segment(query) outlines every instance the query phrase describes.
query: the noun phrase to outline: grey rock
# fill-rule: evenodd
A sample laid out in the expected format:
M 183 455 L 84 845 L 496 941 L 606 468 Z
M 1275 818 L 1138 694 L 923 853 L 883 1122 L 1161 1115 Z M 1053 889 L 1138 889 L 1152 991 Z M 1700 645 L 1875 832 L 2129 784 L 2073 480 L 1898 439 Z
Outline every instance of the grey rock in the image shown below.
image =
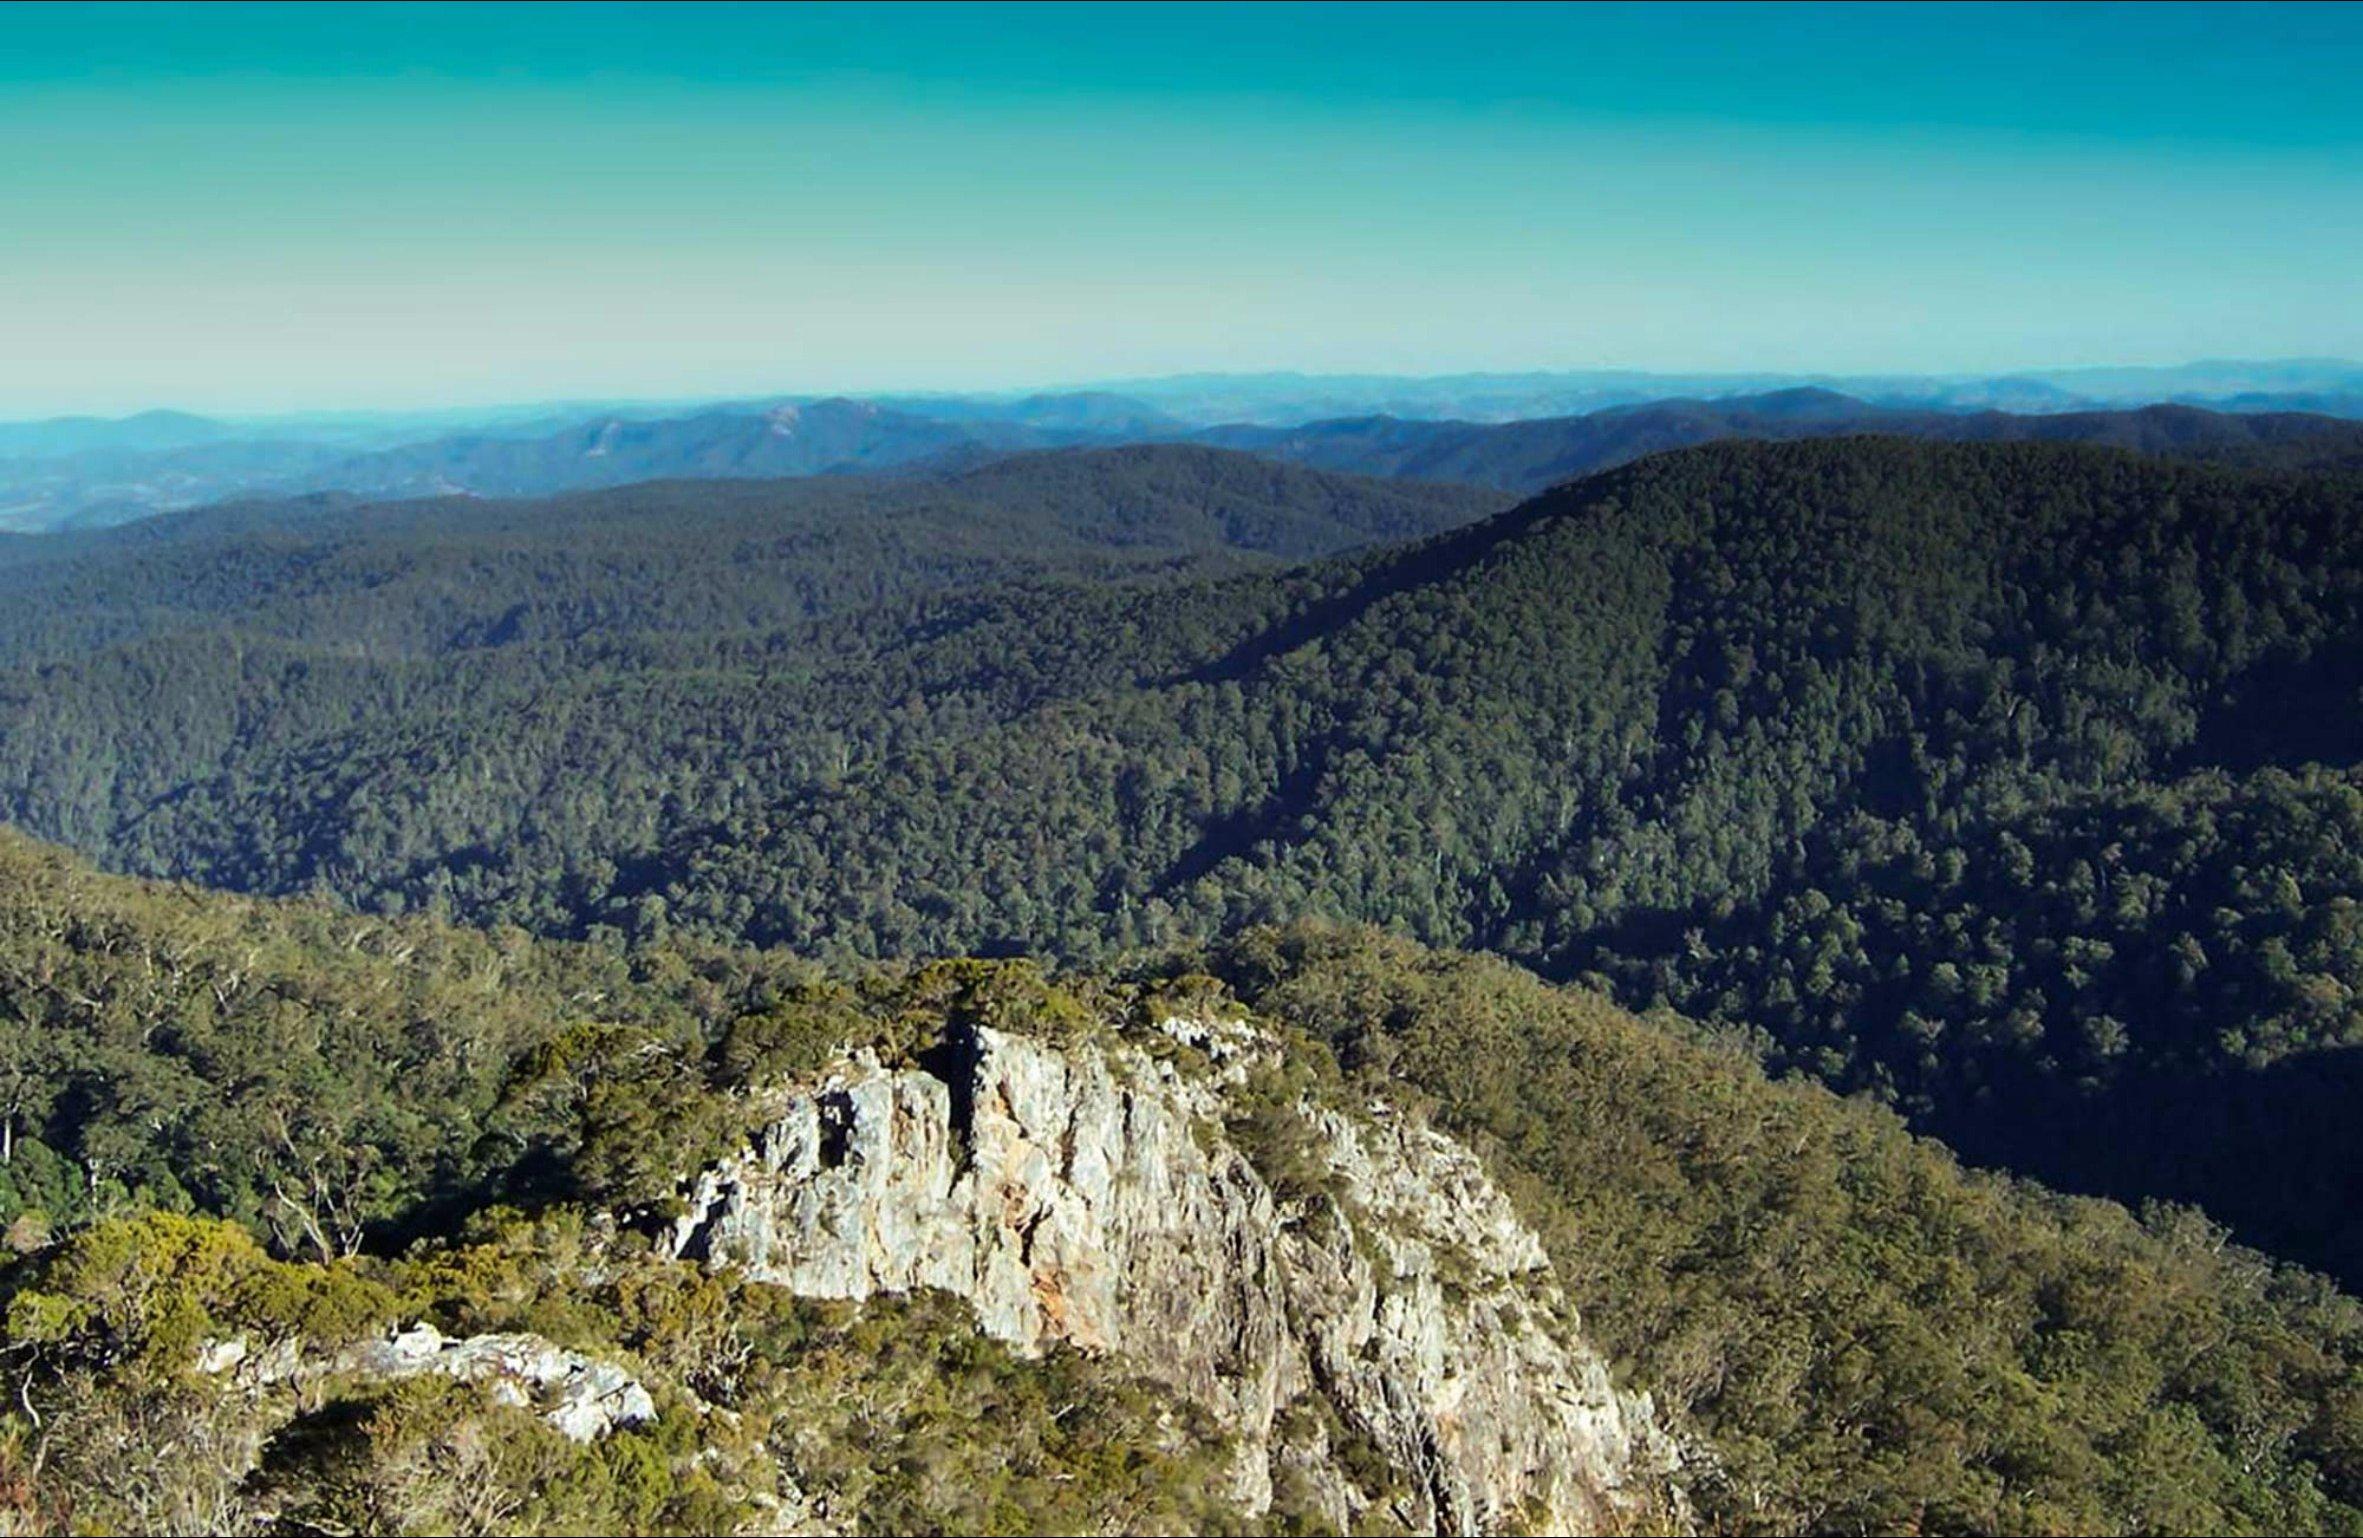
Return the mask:
M 281 1340 L 257 1354 L 243 1335 L 203 1345 L 197 1365 L 199 1372 L 228 1377 L 251 1390 L 354 1376 L 390 1380 L 437 1372 L 464 1381 L 490 1383 L 494 1398 L 517 1407 L 539 1407 L 547 1421 L 576 1442 L 594 1441 L 617 1429 L 654 1421 L 657 1411 L 649 1392 L 624 1368 L 557 1345 L 535 1334 L 512 1333 L 453 1338 L 422 1322 L 409 1329 L 325 1355 L 301 1356 L 293 1340 Z
M 1353 1520 L 1377 1500 L 1415 1530 L 1480 1533 L 1513 1524 L 1577 1533 L 1680 1512 L 1676 1455 L 1645 1397 L 1619 1394 L 1553 1278 L 1542 1245 L 1468 1150 L 1422 1121 L 1375 1104 L 1362 1114 L 1298 1105 L 1318 1174 L 1279 1193 L 1225 1133 L 1254 1062 L 1277 1048 L 1242 1021 L 1175 1021 L 1156 1028 L 1215 1066 L 1199 1075 L 1128 1042 L 1063 1049 L 987 1029 L 971 1031 L 929 1072 L 852 1059 L 821 1082 L 774 1092 L 750 1146 L 691 1181 L 668 1250 L 810 1296 L 857 1300 L 933 1287 L 967 1299 L 985 1332 L 1028 1354 L 1060 1344 L 1112 1356 L 1211 1410 L 1242 1447 L 1230 1494 L 1252 1515 L 1270 1508 L 1276 1469 L 1331 1517 Z M 1371 1443 L 1400 1476 L 1388 1492 L 1364 1491 L 1342 1472 L 1325 1426 Z
M 620 1428 L 654 1421 L 657 1409 L 645 1388 L 621 1367 L 556 1345 L 537 1335 L 517 1333 L 448 1338 L 424 1323 L 379 1342 L 372 1342 L 343 1353 L 337 1370 L 391 1379 L 432 1372 L 471 1382 L 489 1382 L 509 1404 L 538 1406 L 548 1422 L 574 1441 L 590 1443 Z

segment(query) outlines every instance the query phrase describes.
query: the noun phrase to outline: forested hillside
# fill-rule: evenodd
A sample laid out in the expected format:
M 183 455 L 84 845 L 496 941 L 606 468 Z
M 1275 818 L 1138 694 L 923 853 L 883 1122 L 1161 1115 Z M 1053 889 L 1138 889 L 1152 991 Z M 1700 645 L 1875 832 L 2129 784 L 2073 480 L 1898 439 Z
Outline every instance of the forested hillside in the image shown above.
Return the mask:
M 1733 438 L 1777 441 L 1875 434 L 1943 441 L 2088 443 L 2253 468 L 2363 469 L 2363 426 L 2338 417 L 2289 412 L 2235 414 L 2173 404 L 2134 409 L 2025 413 L 1923 409 L 1877 405 L 1826 389 L 1808 387 L 1716 399 L 1674 399 L 1605 408 L 1589 414 L 1492 423 L 1375 416 L 1284 425 L 1213 428 L 1198 439 L 1336 471 L 1479 484 L 1527 494 L 1655 453 Z
M 2351 1267 L 2340 1132 L 2274 1137 L 2359 1037 L 2357 899 L 2358 488 L 2354 482 L 2226 475 L 2084 451 L 1851 444 L 1699 450 L 1585 484 L 1464 535 L 1367 567 L 1182 683 L 1078 701 L 783 801 L 759 821 L 686 839 L 625 894 L 683 924 L 866 953 L 984 945 L 1085 951 L 1311 911 L 1383 921 L 1440 942 L 1483 946 L 1763 1034 L 1771 1062 L 1890 1099 L 1977 1156 L 2120 1192 L 2194 1198 L 2319 1262 Z
M 793 617 L 731 595 L 793 591 L 792 562 L 734 586 L 723 556 L 687 580 L 565 529 L 443 579 L 348 581 L 299 540 L 290 567 L 330 578 L 235 623 L 186 611 L 120 622 L 140 638 L 18 673 L 1 748 L 12 814 L 127 866 L 270 893 L 322 888 L 375 911 L 427 907 L 552 933 L 741 938 L 829 958 L 1021 951 L 1090 959 L 1313 914 L 1381 923 L 1441 944 L 1489 949 L 1747 1034 L 1772 1065 L 1883 1099 L 1972 1155 L 2083 1189 L 2200 1201 L 2260 1244 L 2356 1276 L 2344 1119 L 2323 1117 L 2359 1036 L 2358 706 L 2363 482 L 2319 473 L 2238 472 L 2079 447 L 1845 441 L 1716 445 L 1641 462 L 1430 542 L 1281 573 L 1192 574 L 1169 547 L 1107 582 L 1106 548 L 993 585 L 863 593 L 861 573 L 831 565 Z M 541 586 L 560 558 L 577 574 L 508 624 L 470 631 L 416 595 L 484 616 L 509 612 L 496 573 Z M 389 654 L 335 628 L 370 613 L 382 594 Z M 37 624 L 44 579 L 20 565 L 23 624 Z M 372 557 L 441 570 L 398 541 Z
M 2354 1404 L 2363 1313 L 2323 1283 L 2238 1248 L 2190 1212 L 2129 1213 L 1964 1171 L 1878 1109 L 1766 1080 L 1740 1056 L 1494 961 L 1430 952 L 1365 930 L 1267 929 L 1101 974 L 1049 977 L 1028 964 L 947 963 L 823 972 L 786 957 L 673 941 L 628 952 L 127 882 L 15 837 L 0 842 L 0 985 L 12 1032 L 0 1220 L 20 1258 L 0 1268 L 14 1392 L 0 1412 L 0 1509 L 29 1526 L 229 1526 L 284 1514 L 317 1526 L 612 1526 L 629 1531 L 715 1531 L 817 1496 L 864 1529 L 1218 1526 L 1219 1435 L 1108 1356 L 1012 1357 L 943 1298 L 876 1299 L 858 1315 L 674 1260 L 636 1237 L 634 1213 L 662 1220 L 674 1182 L 746 1133 L 748 1085 L 815 1073 L 851 1047 L 922 1065 L 946 1034 L 983 1025 L 1053 1045 L 1124 1039 L 1174 1012 L 1252 1018 L 1289 1041 L 1288 1066 L 1230 1129 L 1298 1223 L 1323 1201 L 1311 1110 L 1386 1098 L 1429 1109 L 1491 1160 L 1593 1335 L 1695 1445 L 1685 1476 L 1701 1521 L 1719 1530 L 2348 1530 L 2363 1486 Z M 584 1352 L 648 1387 L 647 1419 L 577 1442 L 466 1379 L 370 1377 L 365 1343 L 420 1322 L 509 1352 Z M 271 1373 L 316 1373 L 327 1393 L 282 1390 Z
M 502 842 L 536 876 L 643 845 L 668 799 L 679 816 L 715 817 L 875 744 L 919 715 L 1009 714 L 1039 689 L 1027 666 L 1099 673 L 1109 658 L 1073 639 L 1072 601 L 1106 615 L 1147 582 L 1237 570 L 1455 526 L 1499 507 L 1495 493 L 1334 477 L 1223 451 L 1175 446 L 1012 459 L 936 483 L 797 482 L 661 484 L 538 502 L 316 500 L 226 505 L 91 535 L 34 538 L 0 554 L 0 801 L 11 819 L 140 869 L 184 869 L 177 820 L 208 813 L 217 794 L 385 769 L 459 819 L 401 833 L 419 860 L 418 839 Z M 437 764 L 485 750 L 510 762 L 472 771 L 510 788 L 449 801 Z M 337 841 L 326 807 L 311 806 L 294 838 Z M 577 795 L 590 772 L 606 794 Z
M 939 478 L 660 482 L 532 501 L 452 497 L 390 503 L 335 496 L 228 503 L 91 533 L 18 538 L 0 545 L 0 653 L 13 662 L 79 657 L 106 644 L 210 625 L 251 637 L 308 642 L 374 658 L 432 654 L 518 641 L 610 640 L 637 634 L 754 631 L 948 588 L 969 589 L 1048 572 L 1105 577 L 1219 556 L 1301 560 L 1453 528 L 1508 505 L 1507 496 L 1471 488 L 1331 475 L 1219 449 L 1174 445 L 1022 455 Z

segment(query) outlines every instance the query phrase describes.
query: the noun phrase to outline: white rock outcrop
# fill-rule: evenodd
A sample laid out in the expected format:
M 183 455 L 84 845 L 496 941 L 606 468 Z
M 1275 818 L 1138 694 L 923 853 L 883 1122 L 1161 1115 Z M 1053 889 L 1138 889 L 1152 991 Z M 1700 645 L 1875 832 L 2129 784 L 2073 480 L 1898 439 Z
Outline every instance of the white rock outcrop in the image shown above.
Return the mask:
M 819 1083 L 775 1094 L 752 1146 L 695 1179 L 668 1249 L 810 1296 L 850 1299 L 935 1287 L 968 1300 L 986 1332 L 1029 1354 L 1063 1345 L 1109 1355 L 1207 1406 L 1239 1440 L 1233 1496 L 1252 1514 L 1272 1505 L 1275 1481 L 1342 1528 L 1375 1502 L 1418 1531 L 1593 1531 L 1671 1512 L 1674 1454 L 1645 1397 L 1619 1395 L 1553 1280 L 1542 1247 L 1470 1152 L 1423 1122 L 1376 1105 L 1357 1117 L 1307 1103 L 1277 1109 L 1287 1148 L 1254 1150 L 1268 1164 L 1286 1163 L 1281 1193 L 1224 1128 L 1243 1113 L 1251 1064 L 1274 1047 L 1239 1021 L 1166 1021 L 1164 1035 L 1191 1048 L 1192 1069 L 1128 1043 L 1063 1049 L 983 1028 L 957 1033 L 919 1070 L 856 1060 Z
M 434 1372 L 465 1381 L 491 1383 L 495 1394 L 516 1405 L 538 1407 L 549 1423 L 576 1442 L 590 1442 L 622 1427 L 655 1421 L 656 1408 L 647 1390 L 622 1367 L 559 1346 L 535 1334 L 507 1333 L 451 1338 L 423 1322 L 404 1332 L 345 1351 L 338 1360 L 338 1370 L 388 1379 Z
M 652 1422 L 658 1416 L 652 1397 L 640 1382 L 620 1366 L 557 1345 L 535 1334 L 503 1333 L 448 1338 L 429 1324 L 420 1325 L 321 1356 L 302 1355 L 293 1339 L 282 1339 L 264 1351 L 254 1352 L 244 1335 L 203 1345 L 197 1370 L 257 1387 L 346 1378 L 400 1379 L 431 1373 L 489 1385 L 497 1400 L 523 1408 L 537 1408 L 551 1425 L 576 1442 L 592 1442 L 619 1428 Z

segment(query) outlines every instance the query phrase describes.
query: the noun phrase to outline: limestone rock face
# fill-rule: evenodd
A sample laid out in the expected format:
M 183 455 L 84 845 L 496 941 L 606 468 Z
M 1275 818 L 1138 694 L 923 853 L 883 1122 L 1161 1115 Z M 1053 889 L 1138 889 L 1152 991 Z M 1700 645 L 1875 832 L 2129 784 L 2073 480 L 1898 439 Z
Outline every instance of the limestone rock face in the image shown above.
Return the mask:
M 1618 1395 L 1552 1278 L 1541 1246 L 1469 1151 L 1423 1123 L 1375 1104 L 1362 1116 L 1305 1103 L 1261 1110 L 1292 1128 L 1285 1154 L 1245 1148 L 1224 1130 L 1247 1115 L 1252 1065 L 1275 1049 L 1241 1022 L 1170 1020 L 1161 1028 L 1186 1054 L 1117 1043 L 1063 1049 L 983 1028 L 958 1033 L 919 1070 L 852 1060 L 819 1083 L 777 1093 L 751 1147 L 695 1178 L 669 1250 L 812 1296 L 853 1299 L 934 1287 L 968 1300 L 986 1332 L 1029 1354 L 1062 1345 L 1111 1356 L 1205 1405 L 1239 1440 L 1233 1496 L 1252 1514 L 1270 1508 L 1279 1480 L 1289 1501 L 1343 1526 L 1375 1503 L 1415 1529 L 1586 1531 L 1674 1513 L 1674 1454 L 1645 1397 Z

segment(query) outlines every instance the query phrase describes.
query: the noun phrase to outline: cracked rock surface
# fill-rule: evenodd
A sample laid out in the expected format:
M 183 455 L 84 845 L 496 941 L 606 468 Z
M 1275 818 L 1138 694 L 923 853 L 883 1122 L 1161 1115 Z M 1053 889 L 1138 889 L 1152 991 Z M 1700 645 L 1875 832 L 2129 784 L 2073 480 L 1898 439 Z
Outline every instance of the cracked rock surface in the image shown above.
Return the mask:
M 1224 1129 L 1238 1113 L 1250 1065 L 1275 1049 L 1242 1022 L 1169 1020 L 1160 1027 L 1202 1071 L 1123 1042 L 1064 1048 L 980 1027 L 961 1030 L 921 1070 L 853 1059 L 820 1081 L 776 1093 L 750 1146 L 694 1180 L 668 1250 L 811 1296 L 856 1300 L 932 1287 L 966 1299 L 985 1332 L 1028 1354 L 1063 1345 L 1110 1356 L 1206 1406 L 1239 1441 L 1231 1495 L 1253 1515 L 1271 1507 L 1276 1473 L 1340 1527 L 1375 1505 L 1418 1531 L 1598 1531 L 1677 1509 L 1674 1450 L 1645 1397 L 1619 1394 L 1556 1284 L 1541 1246 L 1471 1152 L 1422 1121 L 1374 1104 L 1362 1115 L 1300 1102 L 1297 1163 L 1280 1189 Z M 1379 1455 L 1393 1480 L 1368 1489 L 1339 1457 L 1348 1441 Z

